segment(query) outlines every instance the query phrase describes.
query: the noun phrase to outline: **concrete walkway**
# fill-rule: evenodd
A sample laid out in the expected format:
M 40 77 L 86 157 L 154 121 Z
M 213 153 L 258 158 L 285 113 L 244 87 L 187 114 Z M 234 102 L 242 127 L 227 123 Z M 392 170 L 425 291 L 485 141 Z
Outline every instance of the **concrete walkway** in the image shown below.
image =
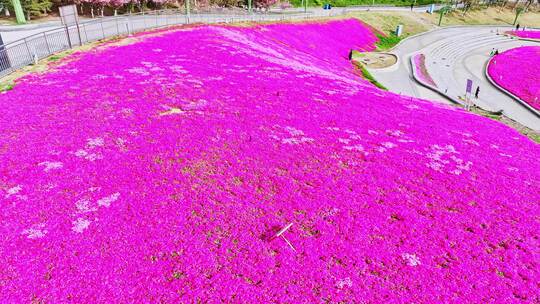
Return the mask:
M 439 29 L 406 39 L 391 52 L 398 55 L 400 59 L 397 66 L 389 70 L 371 71 L 375 78 L 392 91 L 420 98 L 437 100 L 443 102 L 449 102 L 447 98 L 420 85 L 411 78 L 410 56 L 422 52 L 426 57 L 426 69 L 440 90 L 454 99 L 464 98 L 467 79 L 471 79 L 473 83 L 473 92 L 479 85 L 480 89 L 479 99 L 472 99 L 477 106 L 490 111 L 502 111 L 505 115 L 534 130 L 540 130 L 540 117 L 535 113 L 491 84 L 485 75 L 485 67 L 489 59 L 490 52 L 494 47 L 501 52 L 508 49 L 528 45 L 538 45 L 538 43 L 514 39 L 498 34 L 510 29 L 509 27 L 483 26 L 473 27 L 452 27 Z

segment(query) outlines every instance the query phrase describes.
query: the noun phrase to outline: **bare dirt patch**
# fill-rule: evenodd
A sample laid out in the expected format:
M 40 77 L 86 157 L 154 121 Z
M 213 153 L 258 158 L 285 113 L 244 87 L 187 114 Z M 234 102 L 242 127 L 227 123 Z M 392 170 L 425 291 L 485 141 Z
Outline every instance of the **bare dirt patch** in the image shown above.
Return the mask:
M 359 62 L 363 64 L 367 67 L 371 69 L 378 69 L 385 68 L 389 67 L 393 65 L 397 62 L 397 56 L 393 54 L 388 53 L 372 52 L 366 52 L 364 53 L 359 53 L 355 55 L 354 59 Z

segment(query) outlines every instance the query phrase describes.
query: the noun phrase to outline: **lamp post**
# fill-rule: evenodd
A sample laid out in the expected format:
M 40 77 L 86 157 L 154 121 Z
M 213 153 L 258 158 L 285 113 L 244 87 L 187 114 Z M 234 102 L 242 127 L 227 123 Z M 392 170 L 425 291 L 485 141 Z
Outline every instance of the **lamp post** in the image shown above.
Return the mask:
M 449 11 L 450 9 L 450 7 L 448 6 L 446 6 L 440 9 L 440 15 L 439 19 L 438 26 L 441 26 L 442 19 L 443 15 Z
M 190 21 L 190 3 L 189 1 L 191 0 L 185 0 L 186 17 L 186 23 L 189 23 Z
M 516 11 L 516 15 L 514 20 L 513 25 L 516 25 L 519 15 L 523 12 L 524 9 L 522 8 L 517 8 Z
M 12 0 L 12 2 L 14 9 L 16 17 L 16 20 L 18 24 L 22 24 L 26 23 L 23 10 L 21 5 L 20 0 Z

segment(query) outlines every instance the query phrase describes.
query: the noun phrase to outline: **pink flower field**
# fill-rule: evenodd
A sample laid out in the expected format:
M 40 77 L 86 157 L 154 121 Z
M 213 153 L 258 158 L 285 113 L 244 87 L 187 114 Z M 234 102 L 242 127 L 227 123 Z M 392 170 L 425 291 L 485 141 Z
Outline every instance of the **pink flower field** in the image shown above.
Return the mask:
M 419 79 L 421 82 L 425 84 L 436 88 L 437 86 L 427 71 L 425 64 L 425 55 L 423 54 L 416 54 L 412 59 L 414 66 L 414 70 L 415 74 Z
M 118 43 L 107 43 L 90 51 L 69 56 L 46 72 L 32 74 L 20 79 L 13 90 L 0 94 L 0 293 L 0 303 L 418 303 L 539 303 L 540 271 L 540 146 L 500 123 L 458 109 L 379 90 L 360 77 L 346 58 L 350 49 L 373 50 L 376 38 L 367 27 L 354 19 L 323 23 L 281 24 L 258 26 L 191 26 L 140 35 Z M 292 223 L 281 238 L 275 233 Z
M 540 30 L 524 30 L 526 31 L 521 30 L 519 31 L 513 31 L 507 32 L 511 35 L 512 35 L 523 38 L 534 39 L 539 39 L 540 41 Z
M 488 74 L 498 85 L 515 95 L 535 109 L 540 110 L 540 68 L 540 46 L 528 46 L 511 49 L 500 54 L 492 58 L 488 66 Z

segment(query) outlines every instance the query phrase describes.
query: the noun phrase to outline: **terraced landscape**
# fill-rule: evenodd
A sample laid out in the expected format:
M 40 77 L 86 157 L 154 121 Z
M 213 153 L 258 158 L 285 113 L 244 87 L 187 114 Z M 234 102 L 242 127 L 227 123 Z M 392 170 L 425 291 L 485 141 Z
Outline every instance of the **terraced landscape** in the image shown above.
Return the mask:
M 184 26 L 146 33 L 105 43 L 89 51 L 76 53 L 51 64 L 48 71 L 28 75 L 18 80 L 13 89 L 0 94 L 0 234 L 0 294 L 4 303 L 118 302 L 277 303 L 425 303 L 429 302 L 510 303 L 539 303 L 540 215 L 540 146 L 515 130 L 493 120 L 454 107 L 380 90 L 367 81 L 347 58 L 350 50 L 373 51 L 377 38 L 369 27 L 355 19 L 302 23 Z

